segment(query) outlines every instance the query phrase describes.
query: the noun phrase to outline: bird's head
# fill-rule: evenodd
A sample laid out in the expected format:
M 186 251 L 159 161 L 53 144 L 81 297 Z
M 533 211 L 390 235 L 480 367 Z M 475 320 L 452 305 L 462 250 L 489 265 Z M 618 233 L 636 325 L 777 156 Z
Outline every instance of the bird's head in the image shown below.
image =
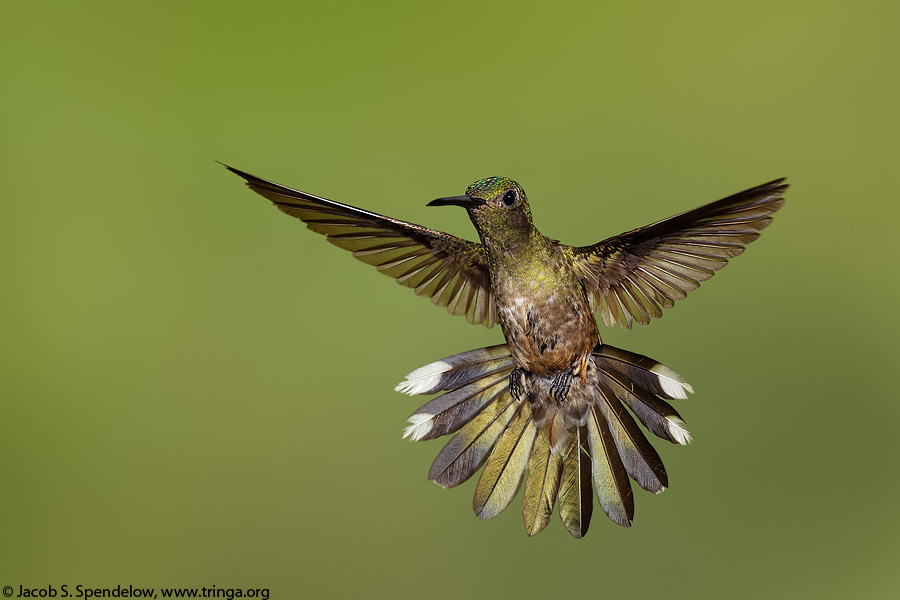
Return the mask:
M 455 205 L 465 207 L 484 243 L 494 242 L 506 246 L 518 240 L 528 238 L 522 234 L 530 234 L 533 228 L 531 214 L 525 193 L 521 186 L 513 180 L 503 177 L 490 177 L 471 184 L 464 195 L 436 199 L 427 206 Z

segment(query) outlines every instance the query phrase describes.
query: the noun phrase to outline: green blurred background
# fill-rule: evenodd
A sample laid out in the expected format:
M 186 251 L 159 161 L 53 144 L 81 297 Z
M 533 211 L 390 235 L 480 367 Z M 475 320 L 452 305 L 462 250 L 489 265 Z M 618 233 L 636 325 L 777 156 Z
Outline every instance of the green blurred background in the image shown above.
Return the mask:
M 2 71 L 2 377 L 0 381 L 0 585 L 265 587 L 273 598 L 373 596 L 430 598 L 648 594 L 677 598 L 895 598 L 900 585 L 897 450 L 891 438 L 898 426 L 896 233 L 900 82 L 897 2 L 747 2 L 743 3 L 449 3 L 14 2 L 5 4 L 0 51 Z M 473 238 L 464 210 L 425 208 L 434 197 L 461 193 L 472 180 L 501 173 L 522 182 L 544 234 L 585 245 L 783 175 L 792 183 L 785 209 L 749 251 L 650 327 L 603 331 L 605 341 L 652 356 L 683 373 L 698 391 L 679 406 L 696 440 L 687 448 L 659 444 L 672 485 L 661 497 L 637 491 L 634 527 L 613 526 L 598 510 L 587 538 L 574 541 L 557 520 L 534 540 L 523 534 L 520 499 L 494 521 L 480 523 L 470 510 L 474 481 L 445 492 L 424 478 L 441 442 L 413 444 L 399 438 L 407 416 L 424 401 L 391 391 L 409 370 L 442 356 L 502 341 L 501 331 L 473 327 L 402 288 L 272 208 L 214 160 L 324 196 Z

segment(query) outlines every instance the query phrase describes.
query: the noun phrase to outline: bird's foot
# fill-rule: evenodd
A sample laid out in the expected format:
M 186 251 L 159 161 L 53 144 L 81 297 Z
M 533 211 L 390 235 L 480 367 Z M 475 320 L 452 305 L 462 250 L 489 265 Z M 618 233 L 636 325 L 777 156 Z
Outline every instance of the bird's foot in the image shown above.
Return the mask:
M 511 373 L 509 377 L 509 389 L 513 398 L 518 401 L 521 397 L 523 393 L 528 394 L 528 385 L 525 377 L 527 372 L 523 367 L 516 367 Z
M 573 375 L 573 368 L 570 367 L 555 376 L 550 385 L 550 394 L 558 402 L 562 402 L 567 396 L 570 388 Z

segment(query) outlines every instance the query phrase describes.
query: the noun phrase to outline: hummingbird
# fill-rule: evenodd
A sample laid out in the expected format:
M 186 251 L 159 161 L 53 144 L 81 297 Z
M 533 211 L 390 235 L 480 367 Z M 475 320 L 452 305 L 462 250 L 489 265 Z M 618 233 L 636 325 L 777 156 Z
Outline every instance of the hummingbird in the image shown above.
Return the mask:
M 395 389 L 406 394 L 439 395 L 412 413 L 402 437 L 417 441 L 453 434 L 431 465 L 427 478 L 447 489 L 464 483 L 484 465 L 474 492 L 473 510 L 480 519 L 491 519 L 509 506 L 524 482 L 523 517 L 526 534 L 533 536 L 546 528 L 555 506 L 568 533 L 579 539 L 589 531 L 594 495 L 605 514 L 618 525 L 629 527 L 635 515 L 631 481 L 657 495 L 668 487 L 668 475 L 658 454 L 634 419 L 659 438 L 681 446 L 693 440 L 684 421 L 669 401 L 685 399 L 694 389 L 675 371 L 650 358 L 602 343 L 594 314 L 598 313 L 606 326 L 648 324 L 744 250 L 772 220 L 772 214 L 783 205 L 786 186 L 782 178 L 585 247 L 568 246 L 541 234 L 534 225 L 526 194 L 519 184 L 506 177 L 490 177 L 471 184 L 463 195 L 438 198 L 427 205 L 464 207 L 478 234 L 479 243 L 296 190 L 224 165 L 284 213 L 305 222 L 308 228 L 453 314 L 489 328 L 498 322 L 507 343 L 451 355 L 412 371 Z

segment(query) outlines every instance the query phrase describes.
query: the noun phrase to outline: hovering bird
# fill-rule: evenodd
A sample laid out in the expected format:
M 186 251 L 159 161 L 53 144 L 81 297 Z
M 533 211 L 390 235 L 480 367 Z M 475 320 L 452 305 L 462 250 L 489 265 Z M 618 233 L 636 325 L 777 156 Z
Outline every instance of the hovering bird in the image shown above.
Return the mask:
M 428 206 L 456 205 L 465 208 L 480 237 L 481 244 L 292 189 L 224 165 L 282 211 L 305 222 L 307 227 L 455 315 L 464 315 L 469 322 L 490 327 L 499 322 L 507 343 L 453 355 L 412 371 L 395 390 L 410 394 L 442 394 L 413 412 L 403 436 L 420 441 L 455 433 L 431 465 L 428 478 L 447 489 L 463 483 L 484 465 L 474 496 L 473 510 L 483 520 L 503 512 L 525 481 L 523 516 L 527 535 L 535 535 L 547 525 L 555 504 L 565 528 L 577 539 L 586 534 L 593 510 L 593 490 L 606 516 L 621 526 L 630 526 L 635 512 L 630 478 L 643 489 L 659 494 L 669 483 L 661 458 L 632 418 L 632 414 L 653 434 L 672 443 L 687 444 L 692 440 L 683 420 L 667 400 L 683 399 L 694 389 L 676 372 L 650 358 L 602 343 L 593 313 L 598 312 L 607 326 L 647 324 L 744 250 L 772 220 L 772 214 L 783 205 L 783 178 L 589 246 L 571 247 L 544 236 L 535 228 L 524 189 L 512 179 L 494 176 L 472 183 L 464 195 L 434 199 Z

